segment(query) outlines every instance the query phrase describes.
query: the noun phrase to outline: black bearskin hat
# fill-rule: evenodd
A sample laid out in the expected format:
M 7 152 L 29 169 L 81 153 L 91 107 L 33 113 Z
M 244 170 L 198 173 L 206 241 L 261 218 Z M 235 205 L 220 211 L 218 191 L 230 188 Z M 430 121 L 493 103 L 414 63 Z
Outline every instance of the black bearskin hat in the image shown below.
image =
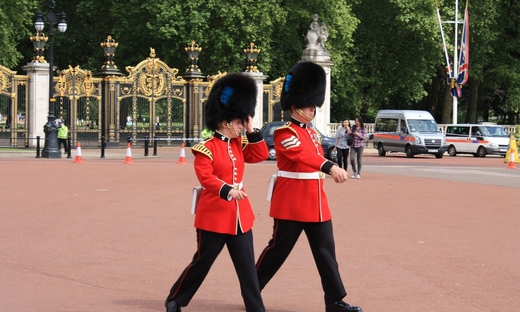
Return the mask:
M 325 98 L 326 82 L 326 75 L 324 69 L 319 65 L 312 62 L 304 61 L 306 62 L 301 62 L 292 67 L 288 74 L 286 75 L 281 96 L 281 106 L 283 110 L 289 110 L 292 105 L 296 108 L 303 108 L 313 106 L 318 107 L 322 106 Z
M 211 90 L 205 105 L 205 123 L 208 128 L 213 131 L 217 130 L 221 121 L 230 121 L 239 117 L 243 122 L 247 121 L 249 114 L 252 118 L 254 116 L 257 98 L 257 89 L 255 81 L 249 75 L 238 73 L 232 73 L 226 75 L 215 82 Z

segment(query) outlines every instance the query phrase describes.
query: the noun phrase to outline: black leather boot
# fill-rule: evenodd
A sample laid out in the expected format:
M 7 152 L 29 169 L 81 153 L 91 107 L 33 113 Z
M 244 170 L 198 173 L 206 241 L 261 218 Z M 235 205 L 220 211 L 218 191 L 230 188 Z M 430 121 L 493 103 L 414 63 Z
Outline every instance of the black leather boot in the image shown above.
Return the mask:
M 362 312 L 361 308 L 357 306 L 352 306 L 341 300 L 340 301 L 336 301 L 332 303 L 326 305 L 326 312 L 342 312 L 346 311 L 351 312 Z
M 168 298 L 165 302 L 166 312 L 181 312 L 181 306 L 179 305 L 174 301 L 168 301 Z

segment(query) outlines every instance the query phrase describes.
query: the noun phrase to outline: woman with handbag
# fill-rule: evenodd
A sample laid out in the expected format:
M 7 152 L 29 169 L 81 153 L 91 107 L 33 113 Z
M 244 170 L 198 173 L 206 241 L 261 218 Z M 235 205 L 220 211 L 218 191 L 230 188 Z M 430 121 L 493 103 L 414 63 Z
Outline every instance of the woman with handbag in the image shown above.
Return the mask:
M 336 135 L 335 149 L 337 152 L 337 163 L 340 168 L 343 167 L 347 172 L 348 165 L 349 147 L 348 140 L 349 136 L 348 132 L 350 129 L 350 122 L 347 118 L 342 122 L 342 126 L 337 130 Z
M 364 126 L 363 120 L 361 116 L 358 116 L 355 120 L 355 125 L 347 132 L 355 137 L 351 146 L 350 157 L 351 165 L 353 169 L 353 173 L 351 178 L 361 179 L 362 157 L 364 147 L 364 143 L 366 135 L 366 130 Z M 357 168 L 355 162 L 357 158 Z

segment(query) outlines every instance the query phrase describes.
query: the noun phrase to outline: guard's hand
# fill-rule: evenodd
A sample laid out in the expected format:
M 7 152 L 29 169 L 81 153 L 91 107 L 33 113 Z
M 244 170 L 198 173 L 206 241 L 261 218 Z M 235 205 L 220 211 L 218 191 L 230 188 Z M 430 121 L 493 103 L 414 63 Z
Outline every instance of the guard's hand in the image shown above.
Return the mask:
M 335 165 L 331 168 L 330 173 L 332 177 L 336 183 L 342 183 L 346 181 L 347 181 L 348 175 L 347 171 L 346 171 L 342 168 L 339 167 Z
M 248 120 L 244 123 L 244 128 L 246 129 L 247 133 L 251 133 L 254 132 L 253 123 L 253 118 L 250 116 L 248 116 Z
M 248 196 L 244 191 L 232 189 L 229 193 L 228 195 L 233 199 L 237 200 L 241 200 L 247 198 Z

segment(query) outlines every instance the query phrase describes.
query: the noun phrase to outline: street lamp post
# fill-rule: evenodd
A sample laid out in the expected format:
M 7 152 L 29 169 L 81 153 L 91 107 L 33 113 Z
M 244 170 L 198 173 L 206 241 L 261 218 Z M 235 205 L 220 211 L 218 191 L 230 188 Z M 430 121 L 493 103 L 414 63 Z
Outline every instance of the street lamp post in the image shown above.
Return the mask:
M 48 122 L 44 125 L 45 143 L 42 153 L 42 157 L 47 158 L 61 158 L 61 154 L 57 138 L 58 126 L 55 121 L 56 118 L 55 113 L 55 100 L 53 96 L 53 36 L 54 38 L 53 29 L 54 25 L 57 25 L 58 30 L 62 33 L 66 31 L 67 25 L 65 19 L 66 15 L 62 12 L 57 15 L 53 12 L 55 5 L 55 1 L 51 0 L 47 5 L 48 11 L 45 15 L 46 22 L 49 26 L 48 36 L 49 38 L 49 103 Z M 37 32 L 43 32 L 45 22 L 44 19 L 44 14 L 38 10 L 36 14 L 36 18 L 34 26 Z

